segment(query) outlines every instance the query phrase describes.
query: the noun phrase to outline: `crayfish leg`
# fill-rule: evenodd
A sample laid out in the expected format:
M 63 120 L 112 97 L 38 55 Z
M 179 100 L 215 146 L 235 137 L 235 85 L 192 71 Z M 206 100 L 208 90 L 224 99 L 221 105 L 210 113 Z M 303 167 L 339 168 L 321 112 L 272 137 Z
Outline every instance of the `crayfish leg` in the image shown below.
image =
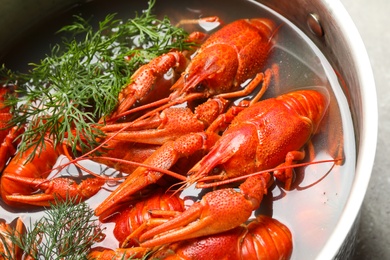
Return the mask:
M 217 16 L 209 16 L 211 17 L 207 17 L 196 19 L 183 19 L 179 21 L 176 25 L 176 27 L 179 27 L 185 25 L 189 25 L 205 23 L 214 23 L 218 25 L 222 24 L 222 23 L 221 19 Z
M 290 166 L 294 164 L 294 161 L 300 161 L 304 159 L 305 157 L 305 153 L 304 149 L 303 151 L 291 151 L 287 153 L 286 157 L 285 162 L 279 165 L 274 172 L 274 177 L 280 181 L 284 182 L 285 184 L 285 189 L 290 191 L 293 179 L 293 168 L 289 167 L 285 169 L 280 169 L 278 170 L 277 168 L 285 167 L 286 166 Z
M 78 185 L 74 180 L 66 178 L 55 178 L 51 180 L 32 178 L 10 175 L 5 177 L 21 185 L 28 185 L 35 186 L 40 189 L 45 191 L 45 193 L 28 195 L 12 194 L 6 196 L 7 200 L 14 202 L 38 206 L 49 206 L 57 200 L 55 199 L 60 199 L 64 200 L 69 198 L 77 202 L 83 201 L 91 197 L 97 193 L 105 183 L 105 180 L 100 178 L 92 178 L 84 180 Z
M 123 248 L 128 247 L 130 241 L 134 241 L 135 239 L 136 243 L 134 244 L 139 244 L 139 241 L 137 241 L 137 237 L 138 239 L 142 233 L 149 229 L 160 225 L 168 221 L 166 220 L 168 219 L 158 218 L 152 218 L 143 223 L 135 230 L 130 234 L 125 239 L 120 246 Z

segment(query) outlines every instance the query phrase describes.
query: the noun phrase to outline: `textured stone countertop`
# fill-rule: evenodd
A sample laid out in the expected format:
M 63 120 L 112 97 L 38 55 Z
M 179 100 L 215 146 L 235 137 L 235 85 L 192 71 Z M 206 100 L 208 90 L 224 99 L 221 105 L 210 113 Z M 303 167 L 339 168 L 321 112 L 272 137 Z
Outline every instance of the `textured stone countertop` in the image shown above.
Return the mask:
M 353 259 L 390 259 L 390 225 L 389 221 L 390 213 L 390 161 L 389 157 L 390 151 L 390 88 L 389 84 L 390 80 L 390 49 L 388 45 L 390 41 L 390 32 L 387 28 L 390 22 L 390 0 L 341 0 L 357 27 L 360 33 L 367 50 L 373 70 L 376 84 L 376 89 L 378 98 L 379 128 L 376 155 L 372 175 L 362 207 L 361 212 L 361 220 L 358 235 L 358 242 L 356 252 Z

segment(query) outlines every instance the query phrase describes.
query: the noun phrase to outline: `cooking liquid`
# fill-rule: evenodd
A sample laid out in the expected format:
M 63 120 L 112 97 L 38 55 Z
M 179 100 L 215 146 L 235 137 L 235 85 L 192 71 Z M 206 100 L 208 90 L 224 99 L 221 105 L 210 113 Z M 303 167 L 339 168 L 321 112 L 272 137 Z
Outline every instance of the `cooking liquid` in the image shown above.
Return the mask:
M 277 219 L 289 227 L 292 232 L 294 246 L 292 259 L 314 259 L 318 254 L 332 233 L 344 208 L 354 177 L 354 170 L 356 155 L 354 132 L 350 112 L 344 95 L 334 72 L 327 60 L 311 41 L 301 31 L 280 15 L 255 2 L 234 0 L 226 2 L 221 0 L 211 1 L 183 1 L 165 0 L 156 2 L 153 13 L 161 19 L 166 14 L 174 24 L 183 19 L 196 19 L 200 17 L 219 16 L 225 24 L 241 18 L 269 17 L 278 24 L 282 24 L 275 39 L 275 48 L 265 69 L 276 63 L 279 67 L 279 87 L 270 86 L 263 98 L 272 97 L 290 91 L 305 88 L 315 88 L 326 89 L 330 96 L 329 112 L 318 132 L 313 139 L 315 150 L 315 161 L 325 159 L 344 157 L 343 165 L 334 165 L 330 163 L 318 164 L 296 169 L 296 178 L 291 191 L 284 190 L 282 185 L 277 183 L 271 187 L 261 206 L 254 214 L 267 214 Z M 72 14 L 80 14 L 86 18 L 94 15 L 93 21 L 102 20 L 108 13 L 118 13 L 117 18 L 126 19 L 134 17 L 135 11 L 140 12 L 148 7 L 146 2 L 117 0 L 108 2 L 104 1 L 93 1 L 57 16 L 56 20 L 34 31 L 16 46 L 14 51 L 7 54 L 1 62 L 13 70 L 25 70 L 28 62 L 38 62 L 48 51 L 47 46 L 59 42 L 59 37 L 53 35 L 59 28 L 72 22 Z M 26 209 L 11 209 L 1 202 L 0 218 L 10 222 L 20 215 L 26 215 Z M 202 30 L 213 33 L 214 24 L 203 23 L 184 26 L 187 31 Z M 108 238 L 101 245 L 108 247 L 118 247 L 117 241 L 109 234 L 113 225 L 107 224 Z M 106 191 L 102 191 L 88 201 L 93 208 L 108 195 Z M 29 223 L 28 218 L 37 219 L 43 214 L 39 209 L 30 212 L 23 219 L 25 223 Z M 183 195 L 196 195 L 198 191 L 189 188 Z M 91 168 L 100 169 L 95 163 L 88 163 Z

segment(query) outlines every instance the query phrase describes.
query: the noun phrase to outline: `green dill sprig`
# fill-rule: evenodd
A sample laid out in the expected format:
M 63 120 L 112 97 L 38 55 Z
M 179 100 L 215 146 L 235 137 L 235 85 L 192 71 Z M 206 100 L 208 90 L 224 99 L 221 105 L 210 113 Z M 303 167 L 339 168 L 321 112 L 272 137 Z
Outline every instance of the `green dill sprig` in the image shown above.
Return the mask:
M 123 87 L 129 83 L 131 75 L 141 66 L 153 58 L 173 49 L 183 50 L 191 48 L 193 44 L 186 41 L 187 33 L 182 29 L 172 26 L 168 18 L 158 19 L 151 12 L 155 1 L 151 0 L 147 10 L 134 18 L 126 21 L 115 19 L 115 14 L 107 15 L 105 19 L 100 22 L 96 30 L 82 17 L 76 16 L 73 24 L 64 27 L 58 31 L 73 36 L 69 39 L 64 38 L 63 43 L 52 48 L 51 53 L 38 63 L 31 63 L 32 69 L 27 73 L 19 73 L 8 70 L 3 66 L 0 70 L 0 83 L 17 85 L 18 97 L 9 99 L 7 103 L 15 108 L 15 115 L 9 125 L 17 125 L 26 124 L 26 130 L 21 136 L 20 150 L 24 151 L 32 146 L 37 147 L 44 142 L 45 136 L 49 136 L 57 144 L 66 140 L 67 144 L 71 146 L 74 152 L 79 149 L 84 152 L 94 148 L 97 144 L 96 140 L 104 136 L 97 124 L 99 119 L 111 113 L 117 105 L 119 93 Z
M 50 259 L 54 260 L 58 259 L 87 259 L 87 256 L 91 249 L 92 245 L 104 238 L 103 231 L 94 216 L 93 211 L 85 202 L 77 204 L 75 204 L 69 199 L 64 202 L 57 201 L 51 208 L 46 211 L 44 216 L 36 222 L 31 224 L 31 228 L 27 228 L 26 233 L 20 235 L 15 233 L 11 238 L 14 244 L 20 248 L 24 255 L 28 255 L 35 259 Z
M 96 243 L 101 242 L 105 237 L 104 230 L 100 225 L 91 208 L 86 202 L 76 203 L 77 199 L 67 198 L 65 201 L 55 200 L 48 210 L 44 211 L 44 215 L 38 220 L 30 225 L 21 233 L 15 229 L 0 230 L 0 259 L 9 260 L 14 260 L 16 255 L 22 259 L 51 260 L 93 260 L 94 258 L 90 255 Z M 130 256 L 124 251 L 122 256 L 119 252 L 115 259 L 132 260 L 145 260 L 149 258 L 151 251 L 147 253 L 141 258 Z M 1 247 L 3 242 L 3 248 Z

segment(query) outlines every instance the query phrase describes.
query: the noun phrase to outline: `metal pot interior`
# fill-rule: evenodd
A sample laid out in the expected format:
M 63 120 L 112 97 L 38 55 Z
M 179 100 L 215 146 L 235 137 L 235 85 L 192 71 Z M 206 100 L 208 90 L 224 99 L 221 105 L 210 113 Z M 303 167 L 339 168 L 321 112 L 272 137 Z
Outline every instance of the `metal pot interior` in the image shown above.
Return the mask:
M 323 0 L 301 0 L 281 1 L 264 0 L 258 1 L 280 14 L 291 22 L 304 33 L 325 56 L 334 70 L 351 113 L 356 149 L 356 159 L 355 172 L 350 173 L 353 177 L 350 188 L 345 195 L 346 201 L 341 210 L 340 218 L 326 243 L 318 254 L 318 259 L 329 259 L 334 257 L 350 255 L 351 251 L 346 244 L 353 244 L 353 231 L 356 227 L 360 208 L 369 180 L 375 152 L 377 125 L 377 112 L 375 87 L 371 70 L 364 46 L 356 29 L 344 8 L 339 1 Z M 2 0 L 3 7 L 0 13 L 0 30 L 2 34 L 0 42 L 0 57 L 4 55 L 17 39 L 36 24 L 42 25 L 41 21 L 61 19 L 61 12 L 77 5 L 92 1 L 79 1 L 75 0 L 61 1 L 40 1 L 39 6 L 29 1 L 20 1 Z M 8 29 L 12 23 L 12 30 Z

